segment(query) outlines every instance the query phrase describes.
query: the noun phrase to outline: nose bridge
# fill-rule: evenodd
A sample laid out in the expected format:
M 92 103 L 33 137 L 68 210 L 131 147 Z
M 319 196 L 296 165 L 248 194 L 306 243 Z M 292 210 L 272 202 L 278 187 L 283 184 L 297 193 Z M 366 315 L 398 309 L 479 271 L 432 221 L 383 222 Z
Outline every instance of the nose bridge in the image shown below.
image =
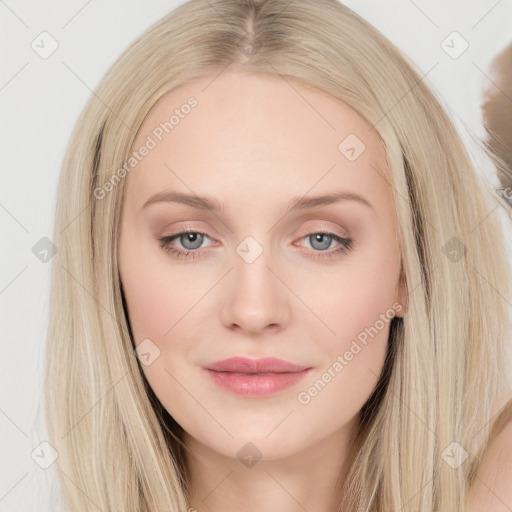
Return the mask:
M 269 293 L 272 286 L 270 276 L 275 277 L 270 270 L 274 264 L 272 260 L 272 253 L 267 242 L 264 246 L 258 242 L 252 237 L 247 237 L 244 241 L 240 243 L 236 250 L 237 256 L 235 259 L 235 273 L 236 285 L 240 292 L 247 292 L 251 295 L 257 296 L 261 293 Z

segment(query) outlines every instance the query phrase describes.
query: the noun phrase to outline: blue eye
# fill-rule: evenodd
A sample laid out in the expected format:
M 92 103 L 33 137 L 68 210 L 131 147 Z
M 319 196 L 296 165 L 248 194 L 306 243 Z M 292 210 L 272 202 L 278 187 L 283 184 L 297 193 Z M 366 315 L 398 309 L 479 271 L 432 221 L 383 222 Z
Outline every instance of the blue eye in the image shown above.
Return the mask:
M 318 244 L 316 248 L 320 249 L 313 254 L 313 258 L 326 258 L 333 257 L 342 253 L 346 253 L 353 248 L 353 241 L 349 238 L 344 238 L 332 233 L 320 231 L 305 236 L 304 238 L 309 240 L 314 249 L 316 244 Z M 324 251 L 330 247 L 333 240 L 341 245 L 333 251 L 326 252 Z
M 194 259 L 201 251 L 199 250 L 205 238 L 210 238 L 204 233 L 191 230 L 184 230 L 169 236 L 158 238 L 161 246 L 165 251 L 178 259 L 182 259 L 189 258 Z M 353 240 L 350 238 L 344 238 L 333 233 L 322 231 L 317 231 L 303 237 L 301 239 L 308 239 L 313 248 L 316 246 L 317 250 L 311 252 L 312 258 L 330 258 L 349 252 L 353 247 Z M 337 249 L 326 252 L 334 240 L 340 245 Z M 177 239 L 184 249 L 175 248 L 172 244 Z
M 177 258 L 188 258 L 190 255 L 193 260 L 195 257 L 198 249 L 201 245 L 207 235 L 198 231 L 188 230 L 177 232 L 177 233 L 171 236 L 167 236 L 159 238 L 160 245 L 164 248 L 165 251 Z M 179 240 L 185 250 L 175 248 L 171 244 L 175 239 Z

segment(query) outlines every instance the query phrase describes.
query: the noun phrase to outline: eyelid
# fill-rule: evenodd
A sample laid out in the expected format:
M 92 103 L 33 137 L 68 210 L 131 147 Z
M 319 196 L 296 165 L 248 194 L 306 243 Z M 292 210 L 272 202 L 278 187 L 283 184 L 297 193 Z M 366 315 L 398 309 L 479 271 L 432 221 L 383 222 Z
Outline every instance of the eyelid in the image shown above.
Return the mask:
M 306 227 L 299 232 L 305 231 L 303 235 L 299 235 L 300 238 L 307 236 L 311 234 L 323 232 L 327 234 L 335 234 L 341 238 L 351 238 L 347 230 L 342 230 L 338 227 L 333 227 L 329 224 L 324 222 L 319 225 L 315 225 L 312 227 Z

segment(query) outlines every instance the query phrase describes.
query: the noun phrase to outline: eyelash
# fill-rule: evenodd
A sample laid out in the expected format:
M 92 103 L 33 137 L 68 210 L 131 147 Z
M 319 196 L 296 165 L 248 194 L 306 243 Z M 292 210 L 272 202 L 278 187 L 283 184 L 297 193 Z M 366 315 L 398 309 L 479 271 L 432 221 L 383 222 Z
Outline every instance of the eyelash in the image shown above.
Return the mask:
M 161 247 L 168 253 L 178 259 L 187 259 L 190 255 L 193 261 L 200 249 L 192 250 L 182 250 L 174 248 L 170 244 L 173 240 L 183 234 L 190 233 L 208 236 L 206 233 L 190 229 L 181 231 L 169 236 L 158 238 Z M 312 254 L 312 257 L 316 259 L 322 259 L 335 257 L 341 253 L 344 254 L 353 249 L 353 240 L 350 238 L 343 238 L 331 232 L 321 230 L 317 231 L 314 231 L 302 237 L 302 239 L 317 234 L 327 235 L 342 245 L 339 248 L 333 251 L 328 252 L 320 251 L 313 251 L 317 254 Z

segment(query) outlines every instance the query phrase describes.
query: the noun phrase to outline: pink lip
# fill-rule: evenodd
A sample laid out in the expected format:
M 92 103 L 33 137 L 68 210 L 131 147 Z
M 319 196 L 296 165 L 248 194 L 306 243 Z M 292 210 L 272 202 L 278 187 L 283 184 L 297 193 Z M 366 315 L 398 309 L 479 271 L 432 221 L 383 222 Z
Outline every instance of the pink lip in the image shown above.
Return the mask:
M 259 397 L 269 395 L 291 386 L 301 380 L 312 367 L 300 366 L 275 358 L 249 359 L 241 357 L 234 357 L 211 364 L 203 367 L 215 383 L 227 390 L 246 397 Z

